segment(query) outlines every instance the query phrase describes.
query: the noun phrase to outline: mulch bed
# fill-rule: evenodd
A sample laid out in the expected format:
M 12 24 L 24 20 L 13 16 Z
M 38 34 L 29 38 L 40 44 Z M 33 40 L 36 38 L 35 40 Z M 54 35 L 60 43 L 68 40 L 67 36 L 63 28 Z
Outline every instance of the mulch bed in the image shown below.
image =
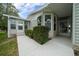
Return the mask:
M 74 54 L 75 56 L 79 56 L 79 46 L 75 45 L 74 45 L 73 49 L 74 47 Z

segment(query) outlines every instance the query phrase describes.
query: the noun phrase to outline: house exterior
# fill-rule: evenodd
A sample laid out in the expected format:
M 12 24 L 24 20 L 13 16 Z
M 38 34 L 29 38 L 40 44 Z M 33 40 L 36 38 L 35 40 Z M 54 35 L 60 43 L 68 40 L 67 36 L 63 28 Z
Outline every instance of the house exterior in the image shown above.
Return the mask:
M 23 22 L 26 22 L 27 28 L 28 29 L 34 30 L 32 29 L 36 26 L 42 25 L 40 26 L 46 26 L 50 29 L 49 34 L 49 38 L 52 38 L 58 36 L 56 35 L 62 36 L 69 37 L 72 42 L 73 45 L 78 45 L 79 47 L 79 3 L 48 3 L 50 4 L 46 4 L 41 8 L 40 9 L 33 12 L 29 15 L 26 21 L 19 17 L 12 16 L 4 14 L 3 15 L 8 17 L 8 25 L 7 23 L 8 27 L 8 37 L 14 37 L 16 35 L 24 35 L 25 33 L 24 34 L 25 28 L 25 23 Z
M 55 37 L 55 36 L 60 34 L 60 35 L 70 36 L 70 32 L 68 32 L 69 29 L 68 28 L 66 29 L 64 27 L 62 28 L 62 25 L 65 25 L 65 27 L 71 26 L 71 23 L 70 23 L 71 22 L 71 18 L 72 18 L 72 12 L 71 11 L 72 11 L 72 4 L 62 4 L 62 3 L 57 3 L 56 5 L 55 3 L 46 4 L 45 6 L 38 10 L 38 11 L 34 12 L 32 14 L 30 14 L 30 16 L 27 18 L 27 20 L 30 20 L 30 25 L 28 26 L 28 29 L 33 29 L 33 27 L 38 26 L 38 25 L 47 26 L 51 30 L 49 31 L 49 36 L 51 38 Z M 67 31 L 67 33 L 63 33 L 63 31 Z M 65 24 L 63 24 L 64 22 Z M 70 29 L 70 31 L 72 30 Z M 62 23 L 60 24 L 60 23 Z M 67 26 L 66 25 L 67 25 Z M 64 29 L 65 29 L 65 30 Z
M 46 26 L 50 29 L 49 33 L 49 37 L 52 38 L 57 36 L 58 35 L 65 36 L 66 37 L 70 37 L 71 40 L 73 45 L 78 45 L 79 47 L 79 4 L 77 3 L 51 3 L 47 4 L 43 7 L 38 10 L 33 12 L 28 16 L 27 20 L 31 21 L 28 23 L 27 29 L 29 29 L 33 30 L 34 27 L 40 25 L 42 26 Z

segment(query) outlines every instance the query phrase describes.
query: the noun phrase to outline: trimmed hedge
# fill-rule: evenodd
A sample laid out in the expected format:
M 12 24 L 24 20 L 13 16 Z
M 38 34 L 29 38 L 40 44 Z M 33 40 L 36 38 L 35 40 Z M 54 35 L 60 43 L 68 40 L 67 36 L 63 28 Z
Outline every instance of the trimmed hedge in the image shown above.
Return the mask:
M 33 37 L 32 33 L 34 32 L 31 30 L 26 30 L 25 33 L 26 35 L 32 38 Z
M 48 35 L 49 29 L 47 27 L 43 26 L 37 26 L 33 28 L 33 36 L 34 40 L 41 44 L 43 44 L 47 42 L 48 40 Z

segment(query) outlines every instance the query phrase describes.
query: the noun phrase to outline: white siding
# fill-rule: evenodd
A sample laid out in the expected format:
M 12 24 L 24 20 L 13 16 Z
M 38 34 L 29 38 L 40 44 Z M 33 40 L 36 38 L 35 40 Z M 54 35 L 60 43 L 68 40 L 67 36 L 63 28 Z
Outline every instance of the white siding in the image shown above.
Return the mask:
M 31 20 L 31 28 L 29 28 L 33 30 L 34 27 L 37 26 L 37 20 Z
M 77 3 L 73 5 L 73 42 L 75 45 L 79 45 L 79 3 Z
M 29 16 L 27 20 L 31 21 L 30 22 L 30 23 L 29 27 L 28 25 L 29 29 L 33 29 L 36 25 L 37 27 L 37 17 L 38 17 L 43 14 L 43 11 L 41 11 L 37 13 Z

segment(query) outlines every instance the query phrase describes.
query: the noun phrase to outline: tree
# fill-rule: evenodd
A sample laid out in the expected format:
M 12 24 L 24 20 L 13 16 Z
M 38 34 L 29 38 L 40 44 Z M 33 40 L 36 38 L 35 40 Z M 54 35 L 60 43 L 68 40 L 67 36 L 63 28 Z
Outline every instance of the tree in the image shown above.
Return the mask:
M 10 3 L 5 3 L 7 4 L 3 3 L 0 3 L 0 30 L 6 30 L 7 32 L 7 17 L 3 16 L 3 14 L 12 15 L 10 16 L 15 16 L 19 17 L 17 9 L 14 7 L 16 6 L 14 6 Z
M 19 18 L 18 11 L 15 7 L 16 6 L 12 6 L 14 5 L 10 3 L 7 3 L 6 14 L 16 16 L 18 16 Z
M 6 30 L 7 32 L 7 17 L 2 17 L 2 19 L 0 19 L 0 29 L 2 30 Z
M 4 7 L 0 2 L 0 17 L 1 19 L 3 12 L 4 14 Z

